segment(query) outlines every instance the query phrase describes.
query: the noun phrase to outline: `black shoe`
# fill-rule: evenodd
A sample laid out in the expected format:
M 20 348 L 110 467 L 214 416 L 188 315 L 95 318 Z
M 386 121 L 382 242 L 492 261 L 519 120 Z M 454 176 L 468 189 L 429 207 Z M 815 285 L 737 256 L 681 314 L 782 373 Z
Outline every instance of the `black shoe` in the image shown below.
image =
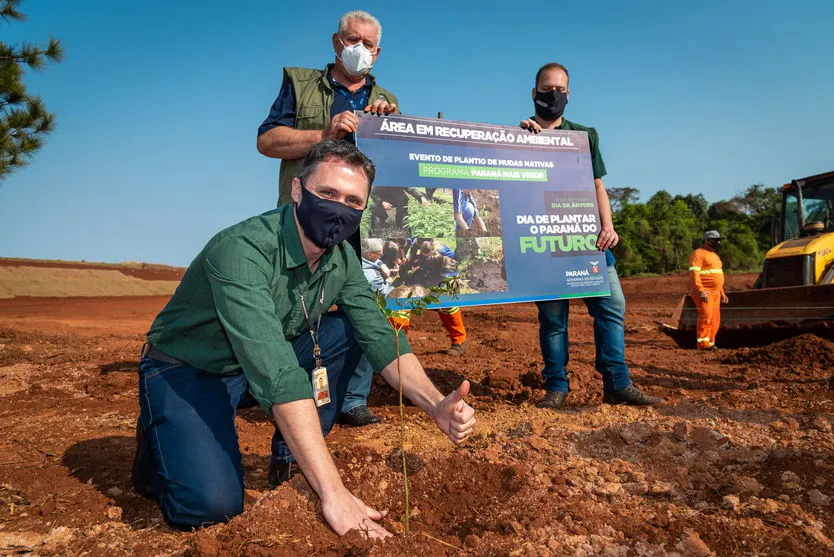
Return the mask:
M 143 446 L 145 443 L 145 432 L 137 422 L 136 433 L 136 450 L 131 472 L 132 482 L 135 490 L 139 495 L 152 500 L 156 500 L 156 495 L 149 481 L 142 475 L 140 461 L 142 456 Z
M 535 407 L 542 408 L 556 409 L 565 405 L 567 394 L 567 392 L 552 392 L 548 391 L 542 401 L 537 403 Z
M 270 460 L 268 472 L 268 480 L 271 486 L 276 487 L 287 481 L 300 472 L 300 468 L 298 467 L 297 463 L 284 461 L 280 462 Z
M 654 406 L 663 404 L 665 400 L 661 398 L 648 395 L 644 393 L 632 384 L 620 391 L 604 392 L 603 403 L 608 404 L 624 404 L 638 406 Z
M 371 412 L 365 405 L 354 408 L 346 412 L 342 412 L 338 419 L 338 423 L 345 425 L 357 427 L 365 426 L 381 422 L 383 418 Z

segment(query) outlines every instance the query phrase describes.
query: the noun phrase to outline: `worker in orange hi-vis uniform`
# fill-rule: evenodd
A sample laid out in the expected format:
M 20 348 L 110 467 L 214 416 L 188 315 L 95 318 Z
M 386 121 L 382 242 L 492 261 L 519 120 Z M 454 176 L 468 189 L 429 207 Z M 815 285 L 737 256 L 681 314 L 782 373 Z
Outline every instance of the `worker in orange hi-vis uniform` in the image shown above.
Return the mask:
M 697 349 L 716 349 L 715 341 L 720 322 L 720 304 L 729 302 L 724 290 L 724 280 L 722 262 L 716 251 L 722 239 L 719 232 L 712 230 L 703 233 L 703 245 L 692 253 L 689 258 L 689 267 L 691 291 L 690 295 L 695 303 L 698 316 L 697 325 Z

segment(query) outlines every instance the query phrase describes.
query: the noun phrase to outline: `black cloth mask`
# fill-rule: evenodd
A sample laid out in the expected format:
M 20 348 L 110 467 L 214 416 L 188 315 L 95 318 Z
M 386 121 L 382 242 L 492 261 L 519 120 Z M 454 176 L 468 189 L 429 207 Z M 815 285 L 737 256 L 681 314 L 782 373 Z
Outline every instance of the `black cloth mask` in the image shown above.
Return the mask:
M 534 102 L 535 111 L 537 116 L 546 121 L 554 121 L 561 117 L 568 102 L 567 94 L 556 90 L 552 90 L 547 92 L 536 91 Z
M 329 249 L 352 235 L 359 227 L 362 215 L 362 210 L 356 209 L 339 202 L 320 198 L 308 190 L 302 183 L 301 188 L 302 196 L 301 203 L 296 206 L 296 214 L 300 225 L 306 236 L 317 246 L 324 249 Z

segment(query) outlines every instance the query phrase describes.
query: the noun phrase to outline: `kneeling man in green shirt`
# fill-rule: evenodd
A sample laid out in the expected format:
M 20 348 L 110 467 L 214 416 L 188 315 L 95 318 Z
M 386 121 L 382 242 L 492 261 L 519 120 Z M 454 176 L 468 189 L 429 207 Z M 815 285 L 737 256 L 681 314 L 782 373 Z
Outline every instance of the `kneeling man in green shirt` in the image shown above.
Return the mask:
M 376 173 L 373 163 L 352 144 L 342 141 L 321 141 L 310 150 L 292 184 L 292 203 L 244 221 L 216 234 L 191 263 L 174 295 L 152 324 L 142 354 L 139 376 L 140 413 L 132 481 L 139 493 L 157 500 L 169 525 L 189 529 L 224 521 L 243 511 L 243 474 L 235 424 L 236 409 L 259 403 L 278 423 L 273 439 L 269 478 L 276 484 L 287 479 L 296 464 L 321 499 L 324 518 L 339 536 L 355 528 L 374 538 L 391 535 L 377 523 L 385 514 L 370 508 L 345 488 L 323 439 L 338 417 L 351 375 L 362 353 L 391 386 L 398 386 L 395 336 L 379 309 L 352 248 L 344 241 L 357 230 Z M 474 411 L 464 400 L 470 389 L 467 380 L 445 398 L 432 384 L 401 333 L 399 357 L 404 394 L 433 418 L 439 428 L 455 445 L 468 438 L 475 424 Z

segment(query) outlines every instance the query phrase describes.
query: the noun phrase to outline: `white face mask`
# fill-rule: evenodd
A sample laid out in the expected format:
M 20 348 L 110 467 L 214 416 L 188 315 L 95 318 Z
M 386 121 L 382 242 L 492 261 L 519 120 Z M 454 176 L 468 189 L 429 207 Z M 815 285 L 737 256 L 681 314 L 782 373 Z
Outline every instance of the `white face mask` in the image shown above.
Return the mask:
M 373 66 L 373 54 L 360 42 L 356 44 L 348 46 L 339 38 L 344 48 L 341 55 L 337 55 L 342 62 L 345 69 L 350 75 L 360 75 L 370 70 Z

